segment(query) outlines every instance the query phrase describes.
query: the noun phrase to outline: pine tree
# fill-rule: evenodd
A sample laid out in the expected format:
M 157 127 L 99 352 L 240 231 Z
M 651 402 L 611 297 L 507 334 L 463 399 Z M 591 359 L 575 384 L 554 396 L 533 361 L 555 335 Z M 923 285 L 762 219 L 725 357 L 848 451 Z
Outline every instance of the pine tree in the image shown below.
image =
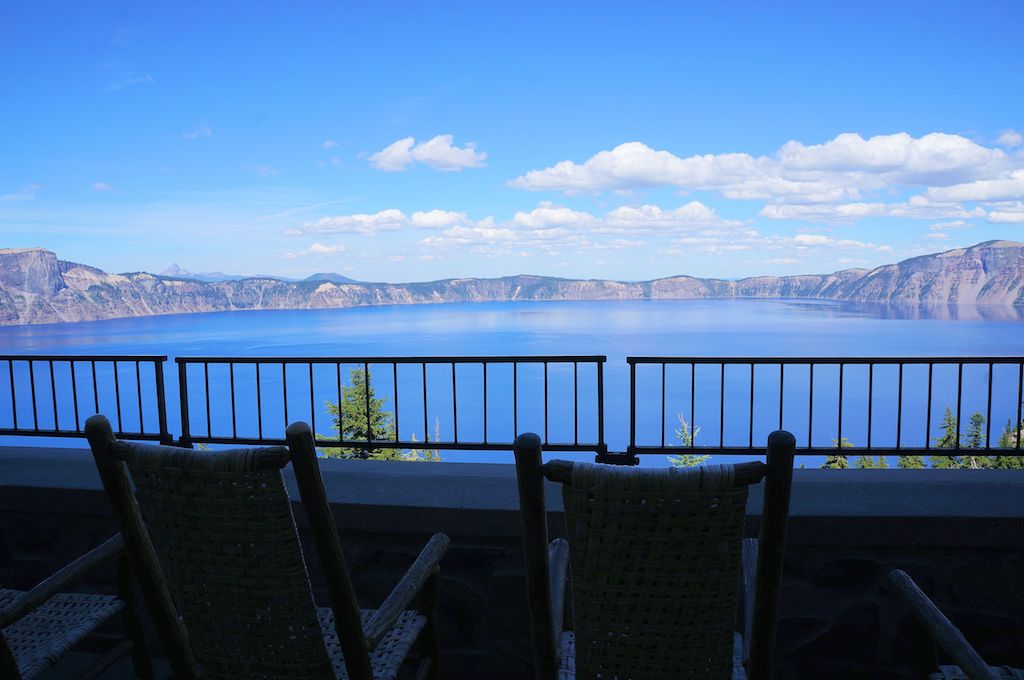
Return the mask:
M 898 467 L 902 469 L 921 469 L 925 468 L 925 460 L 924 456 L 918 455 L 903 455 L 898 458 L 897 463 Z
M 1012 419 L 1008 419 L 1006 425 L 998 443 L 1000 449 L 1011 449 L 1013 454 L 1017 453 L 1016 449 L 1019 441 L 1022 447 L 1021 451 L 1024 453 L 1024 441 L 1022 437 L 1024 433 L 1024 420 L 1019 424 L 1018 428 L 1014 431 Z M 995 455 L 990 457 L 990 467 L 997 469 L 1024 469 L 1024 455 Z
M 960 435 L 958 429 L 958 422 L 950 407 L 947 405 L 943 419 L 940 425 L 943 431 L 942 436 L 933 440 L 936 448 L 955 448 L 960 439 Z M 931 456 L 931 463 L 933 468 L 944 469 L 951 469 L 960 467 L 960 462 L 958 456 Z
M 442 460 L 438 449 L 412 449 L 402 459 L 414 462 L 439 462 Z M 440 440 L 440 436 L 439 419 L 435 419 L 434 438 L 435 442 Z M 412 443 L 418 441 L 416 433 L 412 433 L 411 438 Z M 430 442 L 430 437 L 428 433 L 425 439 L 426 444 Z
M 387 399 L 376 397 L 372 384 L 372 375 L 362 368 L 354 368 L 350 374 L 350 384 L 343 388 L 341 403 L 327 402 L 327 409 L 333 420 L 333 429 L 343 435 L 343 439 L 350 441 L 388 441 L 395 438 L 394 417 L 392 413 L 384 408 Z M 366 447 L 326 447 L 322 449 L 324 457 L 388 460 L 399 460 L 404 457 L 399 449 L 379 448 L 372 447 L 372 443 Z
M 984 429 L 986 422 L 985 416 L 980 412 L 974 412 L 970 419 L 970 427 L 965 442 L 965 448 L 970 449 L 983 449 L 985 445 L 985 436 Z M 992 462 L 990 456 L 975 455 L 971 452 L 967 452 L 959 458 L 961 468 L 978 469 L 991 467 Z
M 825 463 L 821 466 L 824 469 L 849 469 L 849 465 L 848 456 L 839 454 L 831 454 L 826 457 Z M 831 443 L 841 449 L 844 448 L 853 448 L 854 444 L 849 441 L 845 436 L 840 440 L 833 439 Z
M 685 420 L 681 414 L 676 414 L 680 425 L 675 431 L 676 438 L 680 441 L 680 445 L 684 447 L 691 447 L 699 433 L 700 427 L 695 427 L 691 428 L 690 424 Z M 668 461 L 674 466 L 679 467 L 694 467 L 705 463 L 711 456 L 707 454 L 681 453 L 680 454 L 668 457 Z

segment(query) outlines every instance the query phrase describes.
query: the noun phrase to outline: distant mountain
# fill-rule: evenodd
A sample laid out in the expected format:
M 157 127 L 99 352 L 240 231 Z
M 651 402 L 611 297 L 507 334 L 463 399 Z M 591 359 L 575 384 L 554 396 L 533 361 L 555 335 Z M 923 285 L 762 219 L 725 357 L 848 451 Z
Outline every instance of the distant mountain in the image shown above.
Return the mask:
M 187 279 L 207 282 L 230 281 L 237 281 L 249 278 L 278 278 L 282 280 L 294 281 L 296 279 L 289 279 L 281 277 L 254 275 L 232 275 L 221 272 L 212 272 L 194 273 L 187 270 L 174 263 L 158 275 L 162 277 Z
M 578 280 L 526 275 L 493 278 L 460 278 L 405 284 L 357 282 L 338 274 L 318 274 L 298 282 L 265 275 L 207 282 L 188 276 L 142 273 L 111 274 L 90 266 L 59 260 L 53 252 L 40 248 L 0 249 L 0 325 L 46 323 L 162 314 L 259 309 L 337 308 L 370 305 L 533 300 L 599 300 L 733 298 L 800 298 L 912 304 L 967 304 L 1024 306 L 1024 242 L 992 241 L 965 248 L 922 256 L 871 269 L 849 269 L 830 274 L 747 278 L 736 281 L 679 276 L 639 282 L 622 282 L 596 279 Z
M 303 280 L 308 281 L 324 281 L 334 283 L 359 283 L 359 281 L 337 273 L 315 273 Z

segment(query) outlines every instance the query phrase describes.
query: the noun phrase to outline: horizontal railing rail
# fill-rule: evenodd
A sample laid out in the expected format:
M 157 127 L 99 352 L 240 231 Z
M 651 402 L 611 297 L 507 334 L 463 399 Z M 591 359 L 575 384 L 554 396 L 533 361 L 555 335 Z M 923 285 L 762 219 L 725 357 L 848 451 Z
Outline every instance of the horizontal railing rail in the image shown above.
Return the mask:
M 627 357 L 630 386 L 630 424 L 628 454 L 735 453 L 754 452 L 772 429 L 788 429 L 797 436 L 799 455 L 869 454 L 920 455 L 968 455 L 978 450 L 992 456 L 1023 455 L 1024 356 L 874 358 L 870 357 L 634 357 Z M 1005 419 L 1006 425 L 1000 438 L 994 441 L 993 423 Z M 652 431 L 658 434 L 652 441 L 646 434 Z M 969 426 L 963 420 L 969 412 Z
M 545 447 L 552 451 L 594 451 L 602 455 L 607 449 L 604 437 L 604 356 L 549 356 L 323 357 L 177 357 L 182 443 L 283 443 L 285 426 L 292 420 L 309 419 L 318 446 L 329 449 L 434 451 L 449 450 L 511 450 L 526 416 L 533 416 L 530 427 L 542 431 Z M 551 415 L 552 392 L 557 392 L 559 401 L 572 403 L 571 415 L 564 406 L 558 410 L 560 424 L 569 414 L 572 424 L 555 435 Z M 247 405 L 239 405 L 243 394 L 247 396 Z
M 117 436 L 124 439 L 151 440 L 168 443 L 172 440 L 168 429 L 163 368 L 167 357 L 162 355 L 16 355 L 0 355 L 0 435 L 59 437 L 82 437 L 84 422 L 90 414 L 102 412 L 109 414 Z

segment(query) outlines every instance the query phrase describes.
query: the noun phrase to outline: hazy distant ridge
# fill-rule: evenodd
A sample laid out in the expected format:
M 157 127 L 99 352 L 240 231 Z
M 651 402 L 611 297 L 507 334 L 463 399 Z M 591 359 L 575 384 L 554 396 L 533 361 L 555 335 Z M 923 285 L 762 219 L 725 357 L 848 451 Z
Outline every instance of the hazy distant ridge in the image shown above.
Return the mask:
M 596 279 L 578 280 L 526 275 L 493 278 L 464 278 L 405 284 L 355 282 L 334 274 L 321 274 L 299 282 L 262 276 L 210 281 L 139 272 L 114 275 L 86 265 L 59 260 L 54 252 L 43 249 L 0 249 L 0 324 L 6 325 L 90 320 L 147 315 L 259 309 L 339 308 L 368 305 L 529 300 L 602 300 L 726 298 L 805 298 L 910 304 L 983 304 L 1024 306 L 1024 242 L 992 241 L 965 248 L 918 257 L 872 269 L 851 269 L 824 275 L 748 278 L 737 281 L 677 276 L 642 282 L 622 282 Z

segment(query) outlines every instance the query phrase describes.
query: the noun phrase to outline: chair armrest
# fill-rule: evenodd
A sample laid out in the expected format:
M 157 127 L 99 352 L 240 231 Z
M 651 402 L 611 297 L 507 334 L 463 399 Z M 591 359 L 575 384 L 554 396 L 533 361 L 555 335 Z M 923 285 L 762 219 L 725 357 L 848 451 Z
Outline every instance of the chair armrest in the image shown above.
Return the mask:
M 566 587 L 569 562 L 569 545 L 565 539 L 556 539 L 549 544 L 549 558 L 552 602 L 551 602 L 557 646 L 557 636 L 565 629 L 563 620 L 565 608 Z
M 364 628 L 364 633 L 369 649 L 374 649 L 392 627 L 401 613 L 407 608 L 429 578 L 438 568 L 439 563 L 449 547 L 450 541 L 449 537 L 441 532 L 432 536 L 413 563 Z
M 890 590 L 905 604 L 909 607 L 916 618 L 944 651 L 961 667 L 972 680 L 997 680 L 996 674 L 972 647 L 960 631 L 931 601 L 906 573 L 901 570 L 893 570 L 886 579 Z
M 85 573 L 103 562 L 116 556 L 123 551 L 124 545 L 120 532 L 103 543 L 81 556 L 40 583 L 14 601 L 10 607 L 0 612 L 0 629 L 24 617 L 52 597 L 80 578 Z

